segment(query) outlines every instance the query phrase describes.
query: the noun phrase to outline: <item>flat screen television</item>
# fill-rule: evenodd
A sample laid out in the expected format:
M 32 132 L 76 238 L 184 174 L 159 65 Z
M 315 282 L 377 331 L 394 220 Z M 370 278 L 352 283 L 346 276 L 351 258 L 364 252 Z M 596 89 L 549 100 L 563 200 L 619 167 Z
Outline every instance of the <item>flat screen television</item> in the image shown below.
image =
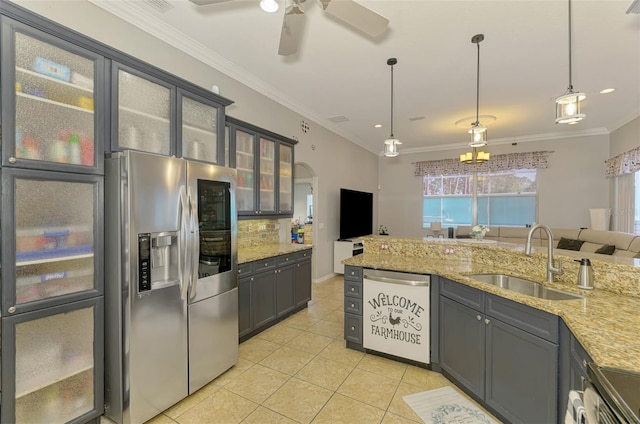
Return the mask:
M 373 193 L 359 191 L 341 188 L 340 193 L 340 239 L 345 240 L 363 236 L 373 234 Z

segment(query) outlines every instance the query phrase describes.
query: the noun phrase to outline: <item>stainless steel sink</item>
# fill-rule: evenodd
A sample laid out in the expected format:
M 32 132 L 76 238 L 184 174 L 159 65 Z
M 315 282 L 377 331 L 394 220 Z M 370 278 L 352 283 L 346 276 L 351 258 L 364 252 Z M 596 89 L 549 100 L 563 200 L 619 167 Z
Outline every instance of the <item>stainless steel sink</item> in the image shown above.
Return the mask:
M 502 274 L 470 274 L 468 277 L 500 287 L 514 291 L 523 294 L 534 297 L 551 300 L 572 300 L 585 298 L 585 296 L 580 295 L 546 287 L 541 284 L 528 280 Z

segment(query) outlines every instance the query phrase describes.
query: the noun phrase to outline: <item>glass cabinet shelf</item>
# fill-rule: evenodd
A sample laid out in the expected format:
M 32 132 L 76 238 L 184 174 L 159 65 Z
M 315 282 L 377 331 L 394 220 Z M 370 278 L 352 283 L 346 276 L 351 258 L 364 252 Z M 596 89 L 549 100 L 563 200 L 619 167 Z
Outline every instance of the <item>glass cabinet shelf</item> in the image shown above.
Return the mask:
M 39 259 L 24 260 L 15 262 L 17 267 L 35 265 L 55 262 L 64 261 L 68 261 L 72 260 L 81 259 L 91 258 L 95 255 L 93 253 L 75 254 L 70 254 L 66 256 L 62 255 L 58 252 L 52 251 L 50 254 L 48 253 L 44 255 L 50 255 L 50 257 L 46 257 Z M 86 246 L 92 249 L 93 246 Z
M 73 362 L 66 363 L 61 366 L 51 370 L 50 372 L 40 373 L 25 381 L 19 383 L 20 388 L 16 392 L 16 399 L 20 398 L 78 375 L 86 371 L 93 369 L 93 356 L 87 356 L 75 358 Z
M 17 79 L 16 88 L 23 88 L 23 83 L 27 83 L 29 86 L 33 86 L 36 81 L 38 85 L 43 84 L 44 91 L 47 92 L 47 88 L 52 88 L 58 86 L 62 86 L 82 92 L 86 93 L 93 94 L 93 80 L 87 79 L 80 82 L 68 82 L 41 74 L 37 72 L 21 67 L 16 67 L 16 77 Z
M 170 119 L 151 114 L 124 106 L 119 106 L 119 112 L 125 112 L 155 121 L 161 122 L 166 124 L 170 123 Z
M 94 111 L 91 109 L 87 109 L 82 107 L 56 101 L 33 95 L 20 92 L 17 92 L 16 95 L 18 97 L 41 102 L 62 107 L 73 110 L 87 113 L 93 115 Z

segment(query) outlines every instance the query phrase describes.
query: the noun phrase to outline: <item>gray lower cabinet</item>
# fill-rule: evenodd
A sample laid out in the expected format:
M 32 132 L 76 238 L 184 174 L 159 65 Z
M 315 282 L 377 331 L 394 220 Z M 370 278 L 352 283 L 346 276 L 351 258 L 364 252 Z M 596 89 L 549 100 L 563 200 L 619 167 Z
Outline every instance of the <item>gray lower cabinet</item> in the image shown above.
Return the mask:
M 587 373 L 586 364 L 593 361 L 592 359 L 583 347 L 564 322 L 562 321 L 560 325 L 560 381 L 559 394 L 558 398 L 559 416 L 563 417 L 566 411 L 568 398 L 570 390 L 583 391 L 586 387 L 588 377 Z
M 296 268 L 294 264 L 290 264 L 282 267 L 277 270 L 276 279 L 276 316 L 280 317 L 292 311 L 295 307 L 295 274 Z
M 298 307 L 305 305 L 311 300 L 311 282 L 312 278 L 311 269 L 311 262 L 310 253 L 308 253 L 309 257 L 305 256 L 296 264 L 294 288 L 295 300 L 295 306 Z M 307 254 L 306 250 L 304 253 Z
M 545 312 L 442 278 L 440 308 L 440 364 L 443 370 L 505 420 L 512 423 L 557 423 L 558 409 L 558 317 Z
M 344 286 L 345 290 L 344 305 L 344 337 L 347 342 L 348 347 L 362 350 L 363 339 L 362 302 L 362 292 L 363 280 L 362 267 L 345 266 L 344 277 Z
M 241 340 L 245 340 L 265 329 L 299 309 L 306 307 L 307 302 L 311 299 L 311 248 L 299 252 L 267 258 L 247 263 L 239 264 L 238 271 L 239 336 Z
M 276 318 L 276 275 L 275 271 L 269 271 L 257 274 L 251 278 L 251 307 L 253 318 L 253 329 L 256 329 L 268 323 Z

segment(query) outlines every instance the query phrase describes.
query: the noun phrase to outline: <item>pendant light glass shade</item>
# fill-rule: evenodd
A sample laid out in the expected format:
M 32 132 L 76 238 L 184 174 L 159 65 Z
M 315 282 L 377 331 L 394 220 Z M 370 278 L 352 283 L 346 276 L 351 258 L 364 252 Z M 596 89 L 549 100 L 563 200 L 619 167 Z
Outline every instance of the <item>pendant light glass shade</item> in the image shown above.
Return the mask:
M 402 144 L 398 139 L 394 137 L 393 130 L 393 109 L 394 105 L 393 100 L 394 99 L 393 94 L 394 90 L 393 81 L 393 66 L 398 63 L 396 58 L 390 58 L 386 61 L 388 66 L 389 64 L 391 72 L 391 96 L 390 131 L 390 135 L 388 139 L 384 143 L 384 157 L 394 157 L 399 155 L 398 149 L 398 145 Z
M 387 157 L 394 157 L 399 155 L 398 149 L 398 145 L 403 144 L 397 139 L 391 138 L 384 141 L 384 156 Z
M 576 124 L 587 116 L 581 112 L 581 107 L 580 102 L 584 100 L 586 97 L 585 93 L 573 91 L 572 78 L 572 61 L 571 38 L 571 0 L 568 0 L 568 17 L 569 61 L 569 85 L 566 93 L 555 99 L 556 105 L 556 117 L 555 122 L 557 123 Z
M 471 147 L 481 147 L 487 145 L 487 128 L 477 122 L 471 126 L 468 132 L 472 135 L 470 144 L 468 145 Z

